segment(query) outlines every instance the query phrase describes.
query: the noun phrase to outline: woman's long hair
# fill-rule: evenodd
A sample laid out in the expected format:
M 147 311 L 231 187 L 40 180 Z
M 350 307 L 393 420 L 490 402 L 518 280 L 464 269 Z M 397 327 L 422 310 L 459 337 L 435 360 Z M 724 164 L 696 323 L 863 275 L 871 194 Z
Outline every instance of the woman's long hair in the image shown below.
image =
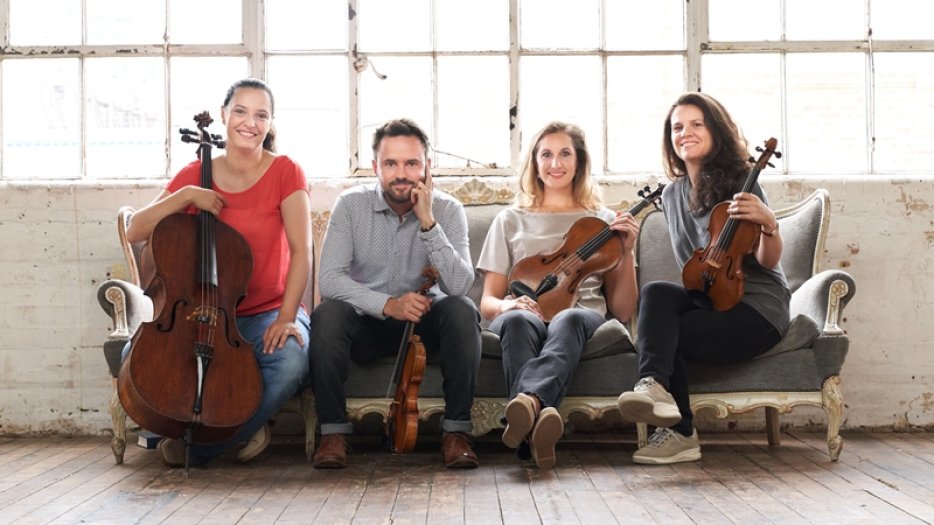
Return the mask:
M 516 203 L 521 208 L 536 208 L 542 204 L 544 197 L 544 184 L 539 175 L 537 157 L 541 140 L 548 135 L 556 133 L 565 133 L 570 137 L 575 151 L 577 162 L 577 167 L 572 183 L 573 197 L 576 204 L 590 210 L 597 210 L 603 204 L 599 189 L 594 183 L 591 174 L 591 160 L 587 149 L 584 133 L 578 126 L 563 122 L 553 121 L 547 125 L 535 135 L 523 161 L 519 173 L 519 191 L 516 197 Z
M 739 191 L 750 169 L 748 158 L 748 143 L 727 110 L 715 99 L 709 95 L 698 92 L 692 92 L 681 95 L 669 110 L 664 122 L 663 149 L 663 166 L 669 179 L 673 180 L 688 175 L 685 163 L 678 155 L 672 142 L 671 115 L 678 106 L 692 105 L 697 107 L 703 112 L 704 124 L 709 131 L 713 142 L 711 150 L 702 165 L 699 182 L 693 192 L 689 208 L 694 214 L 703 214 L 709 212 L 716 204 L 731 199 L 734 194 Z

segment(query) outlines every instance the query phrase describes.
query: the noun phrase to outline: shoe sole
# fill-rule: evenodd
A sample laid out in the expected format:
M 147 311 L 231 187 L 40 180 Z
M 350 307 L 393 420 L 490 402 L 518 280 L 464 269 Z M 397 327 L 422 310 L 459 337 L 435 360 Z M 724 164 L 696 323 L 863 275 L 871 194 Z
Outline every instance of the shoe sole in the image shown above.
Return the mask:
M 506 406 L 505 415 L 507 421 L 507 425 L 502 435 L 502 441 L 507 447 L 516 449 L 528 435 L 532 432 L 535 421 L 534 409 L 530 402 L 516 401 L 522 398 L 517 397 Z
M 556 462 L 555 444 L 563 434 L 564 428 L 563 420 L 557 410 L 551 407 L 543 409 L 532 433 L 530 443 L 532 456 L 535 461 L 537 466 L 541 469 L 547 469 L 553 467 Z
M 467 457 L 461 457 L 448 464 L 445 464 L 445 467 L 451 469 L 468 469 L 477 468 L 479 465 L 479 461 L 475 459 Z
M 641 395 L 633 392 L 626 392 L 620 395 L 617 403 L 618 409 L 624 419 L 631 422 L 638 423 L 646 423 L 657 427 L 668 428 L 680 422 L 682 418 L 680 414 L 674 415 L 657 414 L 655 411 L 655 402 L 646 396 Z
M 271 441 L 271 432 L 268 426 L 264 426 L 264 438 L 260 445 L 253 449 L 249 449 L 246 447 L 238 452 L 237 457 L 238 461 L 242 463 L 248 462 L 263 452 L 267 448 Z
M 334 460 L 323 460 L 325 461 L 316 462 L 312 465 L 316 469 L 342 469 L 346 468 L 346 463 L 342 463 L 338 461 Z
M 691 449 L 684 450 L 673 456 L 664 457 L 642 456 L 633 455 L 633 462 L 639 464 L 659 465 L 664 464 L 668 464 L 697 461 L 702 458 L 700 448 L 693 448 Z

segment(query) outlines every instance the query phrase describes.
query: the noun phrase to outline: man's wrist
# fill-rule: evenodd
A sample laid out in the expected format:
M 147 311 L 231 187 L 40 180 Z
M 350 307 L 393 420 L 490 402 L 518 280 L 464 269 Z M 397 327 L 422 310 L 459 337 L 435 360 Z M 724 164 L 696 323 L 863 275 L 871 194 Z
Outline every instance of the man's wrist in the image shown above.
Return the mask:
M 434 220 L 426 227 L 423 222 L 419 230 L 422 232 L 427 232 L 434 228 L 437 223 Z

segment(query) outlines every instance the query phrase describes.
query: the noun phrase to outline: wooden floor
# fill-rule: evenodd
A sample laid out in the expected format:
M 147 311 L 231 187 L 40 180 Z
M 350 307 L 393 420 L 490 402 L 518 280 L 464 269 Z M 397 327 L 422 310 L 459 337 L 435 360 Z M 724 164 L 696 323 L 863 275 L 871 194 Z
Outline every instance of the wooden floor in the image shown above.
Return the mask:
M 278 436 L 266 452 L 247 465 L 236 464 L 232 458 L 222 458 L 206 468 L 194 468 L 187 479 L 183 470 L 163 467 L 158 452 L 129 446 L 124 465 L 114 465 L 107 438 L 0 438 L 0 523 L 324 523 L 576 523 L 589 524 L 612 523 L 865 523 L 870 524 L 934 523 L 934 434 L 847 433 L 840 462 L 829 462 L 822 435 L 795 431 L 783 435 L 782 447 L 769 448 L 761 434 L 721 434 L 702 436 L 703 458 L 700 462 L 670 466 L 645 467 L 633 465 L 634 435 L 575 436 L 559 444 L 557 468 L 546 471 L 523 467 L 493 436 L 477 443 L 482 468 L 469 472 L 441 469 L 436 437 L 426 436 L 411 456 L 393 456 L 384 452 L 374 438 L 356 438 L 348 470 L 316 471 L 304 460 L 301 441 Z

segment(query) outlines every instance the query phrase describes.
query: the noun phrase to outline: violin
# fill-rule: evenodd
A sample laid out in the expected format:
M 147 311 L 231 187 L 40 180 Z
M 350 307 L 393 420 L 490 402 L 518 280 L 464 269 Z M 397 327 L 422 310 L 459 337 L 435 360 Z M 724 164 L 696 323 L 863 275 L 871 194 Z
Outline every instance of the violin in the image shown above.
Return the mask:
M 729 200 L 717 204 L 711 211 L 708 226 L 711 241 L 706 248 L 698 248 L 682 268 L 682 278 L 684 286 L 698 305 L 718 311 L 727 311 L 734 307 L 741 299 L 744 293 L 745 274 L 742 269 L 742 262 L 745 255 L 752 253 L 760 238 L 760 227 L 751 221 L 730 218 L 728 212 Z M 768 161 L 773 154 L 777 158 L 781 158 L 781 153 L 776 151 L 777 139 L 771 138 L 765 142 L 765 148 L 755 147 L 761 154 L 748 175 L 741 192 L 747 193 L 751 192 L 760 172 L 767 165 L 771 165 Z
M 387 423 L 386 433 L 388 438 L 390 451 L 397 454 L 408 453 L 413 450 L 417 439 L 418 427 L 418 394 L 419 386 L 423 379 L 427 360 L 425 348 L 418 335 L 414 334 L 414 322 L 408 320 L 405 324 L 404 332 L 387 396 L 392 396 Z M 427 295 L 430 288 L 437 282 L 439 275 L 435 267 L 427 266 L 422 273 L 425 280 L 416 293 Z
M 168 438 L 185 439 L 186 471 L 190 444 L 222 442 L 232 437 L 259 407 L 263 385 L 251 344 L 242 339 L 236 326 L 235 307 L 245 295 L 252 268 L 251 251 L 245 239 L 232 227 L 220 221 L 211 213 L 201 210 L 198 214 L 176 213 L 163 218 L 153 230 L 143 253 L 153 271 L 144 291 L 154 302 L 154 320 L 141 325 L 132 340 L 131 347 L 118 376 L 118 396 L 128 415 L 142 427 Z M 213 121 L 206 111 L 196 116 L 198 132 L 181 129 L 183 142 L 198 142 L 201 165 L 201 187 L 212 189 L 211 146 L 223 147 L 220 137 L 209 133 L 206 128 Z
M 618 265 L 622 255 L 622 245 L 619 236 L 601 219 L 594 217 L 583 217 L 575 222 L 564 237 L 564 242 L 555 252 L 533 255 L 522 259 L 515 264 L 507 277 L 510 292 L 514 297 L 527 296 L 538 302 L 546 323 L 563 310 L 574 305 L 578 297 L 578 290 L 582 282 L 593 274 L 604 273 Z M 653 192 L 648 185 L 637 193 L 643 199 L 628 210 L 634 216 L 651 204 L 657 205 L 665 185 L 660 183 Z

